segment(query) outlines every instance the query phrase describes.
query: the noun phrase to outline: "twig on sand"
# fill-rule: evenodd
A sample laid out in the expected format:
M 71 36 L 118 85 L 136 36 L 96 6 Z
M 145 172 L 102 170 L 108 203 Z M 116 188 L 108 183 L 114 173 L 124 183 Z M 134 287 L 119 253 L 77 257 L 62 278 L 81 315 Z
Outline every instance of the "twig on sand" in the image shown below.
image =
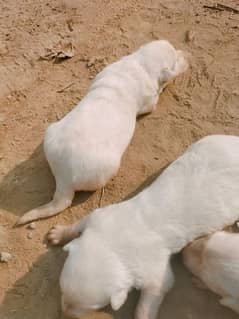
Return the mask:
M 63 92 L 74 84 L 74 82 L 71 83 L 61 89 L 57 90 L 57 93 L 62 93 Z
M 104 186 L 101 191 L 101 193 L 99 203 L 99 207 L 101 207 L 102 201 L 104 194 L 105 190 L 104 192 Z
M 221 4 L 219 3 L 215 3 L 217 4 L 212 6 L 206 5 L 203 6 L 203 7 L 208 9 L 220 11 L 225 11 L 223 10 L 227 11 L 232 12 L 236 14 L 239 14 L 239 10 L 226 5 Z

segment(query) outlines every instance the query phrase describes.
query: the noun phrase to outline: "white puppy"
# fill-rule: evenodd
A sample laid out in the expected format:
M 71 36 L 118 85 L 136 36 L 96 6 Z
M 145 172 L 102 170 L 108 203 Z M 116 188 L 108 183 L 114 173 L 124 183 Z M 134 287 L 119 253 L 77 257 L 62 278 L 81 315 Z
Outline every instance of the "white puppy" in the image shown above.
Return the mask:
M 190 242 L 200 236 L 211 233 L 235 222 L 239 216 L 239 137 L 220 135 L 213 135 L 205 138 L 194 144 L 180 157 L 167 168 L 150 186 L 133 198 L 127 201 L 96 210 L 77 224 L 70 226 L 57 226 L 51 229 L 48 235 L 49 240 L 54 244 L 64 243 L 78 236 L 83 230 L 83 235 L 66 245 L 64 249 L 69 252 L 61 276 L 60 282 L 62 293 L 62 302 L 63 310 L 68 314 L 76 317 L 91 309 L 98 309 L 110 302 L 115 311 L 125 302 L 128 292 L 134 287 L 141 290 L 141 296 L 136 311 L 136 319 L 154 319 L 164 295 L 173 284 L 173 276 L 170 264 L 170 256 L 178 252 Z
M 19 219 L 18 224 L 23 224 L 33 220 L 55 215 L 71 205 L 75 191 L 91 191 L 103 187 L 117 172 L 121 162 L 121 158 L 133 135 L 137 116 L 153 111 L 156 106 L 159 95 L 168 82 L 178 75 L 186 70 L 188 65 L 182 51 L 175 50 L 169 42 L 163 40 L 152 42 L 143 46 L 137 51 L 108 66 L 97 75 L 84 99 L 68 114 L 61 120 L 53 124 L 47 129 L 44 141 L 44 150 L 56 182 L 56 189 L 52 202 L 32 210 Z
M 183 259 L 185 264 L 194 275 L 200 278 L 200 279 L 204 285 L 222 297 L 219 302 L 223 305 L 230 308 L 239 314 L 239 234 L 224 232 L 226 231 L 219 231 L 210 236 L 204 237 L 194 241 L 183 250 Z

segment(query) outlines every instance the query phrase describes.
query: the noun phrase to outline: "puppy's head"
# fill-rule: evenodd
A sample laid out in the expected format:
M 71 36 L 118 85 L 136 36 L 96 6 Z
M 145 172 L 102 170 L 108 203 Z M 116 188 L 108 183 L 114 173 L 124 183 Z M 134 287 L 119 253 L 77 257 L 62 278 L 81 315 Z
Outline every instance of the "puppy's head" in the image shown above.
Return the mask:
M 81 238 L 76 239 L 63 248 L 69 253 L 63 268 L 60 281 L 62 296 L 62 308 L 64 313 L 71 317 L 78 318 L 82 315 L 92 310 L 100 309 L 110 303 L 114 310 L 118 310 L 125 301 L 129 290 L 131 286 L 131 281 L 126 269 L 117 256 L 96 234 L 87 229 Z
M 163 68 L 159 74 L 158 80 L 160 91 L 158 92 L 162 92 L 163 88 L 167 86 L 174 78 L 187 70 L 189 65 L 189 59 L 190 55 L 187 52 L 179 50 L 174 50 L 174 54 L 172 54 L 171 59 L 171 63 L 168 63 L 168 66 Z

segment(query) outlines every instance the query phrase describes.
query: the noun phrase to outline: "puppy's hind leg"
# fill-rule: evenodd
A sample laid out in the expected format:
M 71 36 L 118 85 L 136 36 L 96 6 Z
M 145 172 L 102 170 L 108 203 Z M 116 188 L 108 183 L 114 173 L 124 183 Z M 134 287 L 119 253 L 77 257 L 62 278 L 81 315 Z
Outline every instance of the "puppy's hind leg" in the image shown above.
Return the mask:
M 80 236 L 80 234 L 85 228 L 87 223 L 88 217 L 89 216 L 85 216 L 78 222 L 74 224 L 68 226 L 58 225 L 52 227 L 49 231 L 47 237 L 49 242 L 53 245 L 64 245 L 74 239 Z
M 64 185 L 57 184 L 55 193 L 52 201 L 47 204 L 41 206 L 26 213 L 17 221 L 16 225 L 22 225 L 30 222 L 34 220 L 41 219 L 56 215 L 71 205 L 74 195 L 74 191 L 71 186 L 67 185 L 68 186 Z

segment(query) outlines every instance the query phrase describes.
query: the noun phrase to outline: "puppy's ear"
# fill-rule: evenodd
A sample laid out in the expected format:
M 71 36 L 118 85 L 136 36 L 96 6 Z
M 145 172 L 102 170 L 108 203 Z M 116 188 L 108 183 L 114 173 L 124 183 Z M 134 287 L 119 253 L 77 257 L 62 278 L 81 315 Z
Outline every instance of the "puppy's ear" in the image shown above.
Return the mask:
M 167 83 L 171 81 L 169 80 L 172 80 L 175 76 L 174 72 L 173 71 L 168 69 L 169 68 L 163 68 L 161 72 L 158 80 L 159 86 L 165 87 Z
M 123 305 L 127 298 L 128 291 L 123 289 L 118 291 L 113 295 L 111 297 L 111 305 L 112 309 L 116 311 Z

